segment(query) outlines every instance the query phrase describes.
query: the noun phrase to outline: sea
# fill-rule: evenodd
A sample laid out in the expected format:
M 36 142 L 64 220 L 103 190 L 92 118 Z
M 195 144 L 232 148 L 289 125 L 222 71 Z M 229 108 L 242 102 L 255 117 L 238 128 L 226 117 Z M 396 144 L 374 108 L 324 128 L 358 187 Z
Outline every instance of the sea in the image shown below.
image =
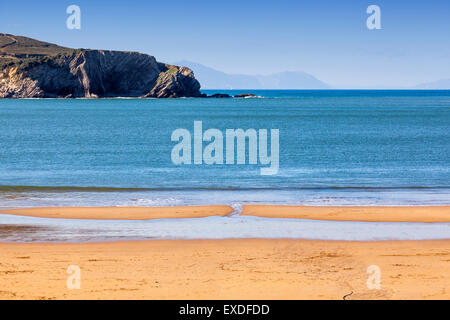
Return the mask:
M 259 96 L 255 98 L 109 99 L 40 99 L 0 100 L 0 209 L 57 206 L 167 206 L 225 204 L 236 206 L 248 204 L 265 204 L 323 206 L 411 206 L 450 205 L 450 90 L 205 90 L 206 94 L 223 93 L 233 95 L 250 92 Z M 225 134 L 227 129 L 279 130 L 279 169 L 275 175 L 261 175 L 262 164 L 194 164 L 174 164 L 171 155 L 178 142 L 172 140 L 173 131 L 183 128 L 194 135 L 194 121 L 202 121 L 203 130 L 216 129 Z

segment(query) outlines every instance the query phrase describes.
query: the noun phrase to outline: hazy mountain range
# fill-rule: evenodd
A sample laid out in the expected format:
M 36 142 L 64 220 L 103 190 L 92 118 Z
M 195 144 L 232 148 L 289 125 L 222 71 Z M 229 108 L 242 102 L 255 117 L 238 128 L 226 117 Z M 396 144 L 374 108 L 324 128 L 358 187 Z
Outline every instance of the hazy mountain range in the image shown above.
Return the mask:
M 441 80 L 430 82 L 420 84 L 415 87 L 415 88 L 420 89 L 450 89 L 450 79 L 441 79 Z
M 288 71 L 267 75 L 257 75 L 229 74 L 206 66 L 201 64 L 184 60 L 173 63 L 176 65 L 185 66 L 193 70 L 196 78 L 201 84 L 203 89 L 330 89 L 334 87 L 305 72 L 292 72 Z M 437 81 L 422 83 L 412 87 L 407 87 L 399 88 L 395 87 L 373 88 L 376 89 L 450 89 L 450 79 L 442 79 Z
M 185 66 L 193 70 L 196 78 L 201 84 L 203 89 L 328 89 L 330 86 L 311 75 L 303 72 L 282 72 L 269 75 L 254 75 L 232 74 L 225 73 L 200 64 L 188 61 L 178 61 L 175 65 Z

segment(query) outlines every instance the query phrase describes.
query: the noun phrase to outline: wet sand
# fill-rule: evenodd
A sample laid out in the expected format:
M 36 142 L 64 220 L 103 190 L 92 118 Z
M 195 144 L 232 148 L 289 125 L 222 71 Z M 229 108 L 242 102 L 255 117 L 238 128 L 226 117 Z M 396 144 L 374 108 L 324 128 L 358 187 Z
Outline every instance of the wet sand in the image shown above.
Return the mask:
M 35 208 L 6 210 L 2 210 L 1 213 L 13 215 L 48 218 L 73 219 L 89 219 L 112 220 L 138 220 L 161 219 L 194 218 L 199 218 L 211 216 L 225 216 L 234 211 L 231 207 L 223 205 L 211 206 L 188 206 L 166 207 L 63 207 Z
M 409 222 L 440 223 L 450 222 L 450 206 L 422 207 L 333 207 L 323 206 L 319 207 L 260 205 L 243 205 L 242 215 L 256 216 L 270 218 L 289 218 L 319 220 L 344 221 L 389 222 Z M 233 208 L 225 205 L 207 206 L 159 207 L 62 207 L 1 210 L 3 214 L 50 218 L 83 219 L 128 220 L 166 219 L 183 218 L 198 218 L 210 216 L 224 216 L 233 212 Z
M 271 218 L 289 218 L 336 221 L 354 221 L 377 222 L 407 222 L 440 223 L 450 222 L 450 206 L 406 207 L 385 207 L 381 206 L 373 207 L 340 207 L 326 206 L 318 207 L 296 206 L 251 205 L 244 205 L 242 215 L 247 215 Z
M 231 240 L 158 241 L 76 244 L 0 244 L 0 299 L 307 299 L 438 299 L 450 299 L 450 240 L 436 241 L 350 242 L 293 240 L 267 240 L 239 239 Z M 81 290 L 67 290 L 67 269 L 71 264 L 81 267 Z M 367 269 L 369 265 L 378 265 L 381 271 L 381 290 L 368 290 L 366 283 L 368 278 Z

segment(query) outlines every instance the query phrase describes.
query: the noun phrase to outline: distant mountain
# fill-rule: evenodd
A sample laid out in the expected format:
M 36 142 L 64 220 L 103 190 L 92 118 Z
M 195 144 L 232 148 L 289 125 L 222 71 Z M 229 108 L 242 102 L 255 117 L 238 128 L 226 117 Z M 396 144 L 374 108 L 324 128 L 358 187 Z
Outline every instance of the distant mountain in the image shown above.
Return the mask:
M 181 61 L 176 65 L 185 66 L 193 70 L 196 79 L 200 82 L 203 89 L 240 89 L 238 88 L 247 89 L 256 89 L 261 87 L 259 81 L 253 76 L 237 74 L 227 74 L 223 72 L 207 67 L 203 65 L 188 61 Z
M 443 79 L 436 81 L 432 82 L 424 83 L 418 85 L 414 88 L 421 89 L 450 89 L 450 79 Z
M 268 75 L 255 75 L 233 74 L 228 74 L 200 64 L 188 61 L 179 61 L 175 65 L 185 66 L 194 71 L 194 74 L 201 84 L 203 89 L 328 89 L 330 86 L 311 75 L 303 72 L 284 72 Z
M 311 75 L 303 72 L 291 72 L 288 71 L 264 76 L 257 76 L 257 78 L 261 84 L 264 89 L 326 89 L 330 88 L 330 86 Z

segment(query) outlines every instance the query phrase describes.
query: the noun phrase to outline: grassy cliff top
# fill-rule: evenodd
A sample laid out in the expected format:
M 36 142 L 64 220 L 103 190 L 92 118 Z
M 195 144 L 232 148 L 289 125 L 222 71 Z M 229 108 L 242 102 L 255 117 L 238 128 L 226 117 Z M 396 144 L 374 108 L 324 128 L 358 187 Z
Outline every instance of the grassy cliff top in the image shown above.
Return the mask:
M 16 71 L 19 72 L 26 71 L 37 65 L 44 63 L 48 64 L 59 65 L 62 57 L 70 57 L 84 51 L 97 51 L 98 50 L 87 49 L 75 49 L 59 46 L 58 45 L 22 36 L 0 33 L 0 73 L 11 68 L 17 68 Z M 166 64 L 159 63 L 163 70 L 169 69 L 170 73 L 176 72 L 179 68 Z M 129 51 L 120 51 L 126 53 L 142 55 L 142 53 Z
M 25 70 L 37 64 L 44 63 L 50 63 L 59 57 L 72 55 L 82 51 L 92 51 L 89 49 L 75 49 L 59 46 L 58 45 L 22 36 L 0 33 L 0 73 L 4 68 L 13 67 L 19 67 L 19 70 Z M 137 52 L 122 51 L 128 53 L 133 53 L 142 54 Z
M 51 60 L 58 56 L 69 55 L 73 54 L 76 50 L 41 41 L 26 37 L 0 33 L 0 69 L 16 66 L 22 70 L 25 70 L 30 67 L 39 63 L 48 62 L 47 60 Z
M 21 36 L 17 36 L 13 35 L 0 33 L 0 55 L 14 57 L 18 57 L 47 56 L 55 55 L 59 54 L 70 53 L 73 49 L 63 47 L 53 44 Z

